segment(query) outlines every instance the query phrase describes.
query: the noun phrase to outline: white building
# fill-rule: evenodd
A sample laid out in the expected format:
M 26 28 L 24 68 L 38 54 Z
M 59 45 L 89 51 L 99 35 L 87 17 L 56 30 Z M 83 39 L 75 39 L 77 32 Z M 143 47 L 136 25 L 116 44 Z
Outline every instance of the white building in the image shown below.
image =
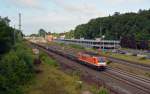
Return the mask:
M 67 44 L 75 44 L 80 45 L 84 47 L 95 48 L 99 48 L 112 49 L 116 49 L 122 47 L 120 45 L 120 41 L 112 40 L 94 40 L 80 39 L 56 39 L 53 41 Z

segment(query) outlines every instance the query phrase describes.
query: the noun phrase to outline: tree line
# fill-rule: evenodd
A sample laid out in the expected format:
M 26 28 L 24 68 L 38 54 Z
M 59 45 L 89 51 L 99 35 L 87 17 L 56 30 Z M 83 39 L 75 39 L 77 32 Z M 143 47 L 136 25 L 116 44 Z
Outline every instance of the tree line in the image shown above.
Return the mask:
M 42 28 L 40 29 L 39 29 L 37 34 L 31 34 L 30 37 L 45 37 L 47 35 L 53 35 L 55 37 L 59 37 L 65 33 L 54 33 L 48 32 Z
M 23 34 L 22 32 L 10 26 L 9 24 L 11 20 L 6 17 L 2 18 L 0 15 L 0 54 L 3 54 L 9 51 L 15 44 L 15 42 L 21 41 L 19 40 L 22 38 Z
M 78 38 L 93 39 L 102 37 L 102 35 L 104 35 L 106 36 L 105 39 L 112 40 L 122 40 L 133 41 L 130 39 L 132 39 L 139 42 L 140 40 L 143 44 L 143 41 L 148 43 L 148 40 L 150 40 L 150 9 L 148 10 L 140 10 L 136 13 L 133 12 L 121 14 L 119 12 L 115 12 L 111 17 L 110 15 L 106 17 L 100 17 L 95 19 L 91 19 L 88 23 L 79 25 L 74 29 L 76 30 L 71 30 L 71 32 L 67 32 L 67 34 L 66 34 L 69 39 L 71 37 Z M 133 48 L 137 47 L 137 45 L 136 43 L 133 47 L 133 44 L 131 48 Z M 131 46 L 125 45 L 121 45 L 124 47 L 129 47 Z M 121 44 L 123 44 L 122 42 Z

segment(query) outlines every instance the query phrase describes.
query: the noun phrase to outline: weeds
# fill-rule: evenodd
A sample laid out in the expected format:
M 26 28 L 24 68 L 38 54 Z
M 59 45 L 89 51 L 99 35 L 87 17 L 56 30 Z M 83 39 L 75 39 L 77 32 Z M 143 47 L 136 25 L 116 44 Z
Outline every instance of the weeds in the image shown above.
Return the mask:
M 148 77 L 150 77 L 150 73 L 147 72 L 144 74 Z
M 50 58 L 49 58 L 47 54 L 43 52 L 40 52 L 40 54 L 39 58 L 40 58 L 42 62 L 46 63 L 52 66 L 56 66 L 54 67 L 58 66 L 58 65 L 55 60 L 54 60 Z
M 95 86 L 92 88 L 92 92 L 95 94 L 108 94 L 108 90 L 106 88 L 102 87 L 98 88 Z

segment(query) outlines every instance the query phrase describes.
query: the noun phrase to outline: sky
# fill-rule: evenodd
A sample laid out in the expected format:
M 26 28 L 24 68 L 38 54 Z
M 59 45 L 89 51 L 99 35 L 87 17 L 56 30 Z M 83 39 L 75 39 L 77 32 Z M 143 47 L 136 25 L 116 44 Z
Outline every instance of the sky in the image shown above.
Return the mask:
M 91 19 L 99 17 L 105 17 L 103 16 L 113 15 L 114 12 L 118 12 L 122 13 L 129 12 L 136 12 L 140 9 L 150 9 L 150 0 L 0 0 L 0 16 L 3 17 L 7 17 L 12 20 L 11 21 L 10 25 L 15 27 L 18 28 L 18 14 L 21 13 L 22 15 L 22 30 L 24 34 L 28 35 L 33 33 L 37 33 L 40 28 L 44 29 L 48 32 L 55 32 L 59 33 L 62 32 L 66 32 L 70 30 L 75 28 L 77 25 L 81 24 L 86 23 Z

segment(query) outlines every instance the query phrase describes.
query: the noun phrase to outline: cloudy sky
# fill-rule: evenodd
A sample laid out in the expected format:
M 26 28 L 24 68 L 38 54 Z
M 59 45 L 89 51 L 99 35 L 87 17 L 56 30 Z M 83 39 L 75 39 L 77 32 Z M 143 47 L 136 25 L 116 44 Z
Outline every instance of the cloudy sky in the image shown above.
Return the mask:
M 18 27 L 18 13 L 22 13 L 22 28 L 24 33 L 26 34 L 37 33 L 37 31 L 41 28 L 45 29 L 46 31 L 55 32 L 62 32 L 67 31 L 71 29 L 74 29 L 76 25 L 88 22 L 89 20 L 93 18 L 106 16 L 111 15 L 115 12 L 122 12 L 120 13 L 129 12 L 136 12 L 140 9 L 149 9 L 150 7 L 150 0 L 0 0 L 0 16 L 4 17 L 7 16 L 12 20 L 10 25 L 15 25 L 17 29 Z

